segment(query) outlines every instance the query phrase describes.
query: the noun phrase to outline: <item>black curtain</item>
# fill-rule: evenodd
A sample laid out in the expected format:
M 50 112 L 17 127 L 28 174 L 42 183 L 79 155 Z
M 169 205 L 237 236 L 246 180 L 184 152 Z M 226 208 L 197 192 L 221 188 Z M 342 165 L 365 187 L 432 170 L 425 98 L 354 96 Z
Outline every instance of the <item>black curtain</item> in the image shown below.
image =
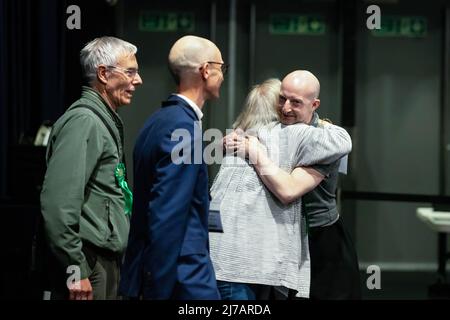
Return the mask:
M 103 0 L 0 0 L 0 174 L 1 178 L 0 191 L 0 211 L 3 227 L 0 231 L 0 250 L 7 263 L 0 266 L 0 298 L 17 299 L 40 298 L 40 285 L 39 264 L 32 259 L 32 253 L 36 248 L 33 238 L 37 233 L 38 219 L 40 210 L 39 201 L 40 188 L 45 170 L 45 148 L 33 146 L 36 131 L 44 121 L 54 122 L 80 94 L 82 82 L 79 54 L 82 47 L 95 37 L 115 34 L 115 7 Z M 66 12 L 68 5 L 78 5 L 81 11 L 81 30 L 69 30 L 66 26 L 67 18 L 71 15 Z
M 2 126 L 2 192 L 8 187 L 5 180 L 8 172 L 8 163 L 9 141 L 19 141 L 22 137 L 21 133 L 25 133 L 25 128 L 30 128 L 33 116 L 33 112 L 27 110 L 33 94 L 39 94 L 32 86 L 33 80 L 33 76 L 37 67 L 37 55 L 33 55 L 32 52 L 35 46 L 38 32 L 36 26 L 37 19 L 35 14 L 37 6 L 33 1 L 7 1 L 1 0 L 1 14 L 2 28 L 1 37 L 2 64 L 1 68 Z
M 6 4 L 4 0 L 0 0 L 0 177 L 1 175 L 0 184 L 0 195 L 3 196 L 6 194 L 6 166 L 5 155 L 7 151 L 8 132 L 7 127 L 6 96 L 6 82 L 5 78 L 6 72 L 6 52 L 5 48 L 6 44 L 6 28 L 7 24 L 5 12 L 6 12 Z
M 0 0 L 1 40 L 0 52 L 1 58 L 0 94 L 1 98 L 1 174 L 2 178 L 1 191 L 2 198 L 12 195 L 11 182 L 17 182 L 16 169 L 20 169 L 17 165 L 21 161 L 30 162 L 30 169 L 37 169 L 32 163 L 36 158 L 17 159 L 18 145 L 32 146 L 37 129 L 42 122 L 45 108 L 52 108 L 49 103 L 50 97 L 56 106 L 60 104 L 65 93 L 62 89 L 61 68 L 59 61 L 63 60 L 64 52 L 61 44 L 61 40 L 64 34 L 58 26 L 60 19 L 58 13 L 62 10 L 61 2 L 56 0 L 39 1 L 25 0 L 14 1 L 10 0 Z M 28 174 L 34 175 L 42 173 L 33 171 Z M 27 185 L 26 174 L 24 180 L 20 182 Z M 29 151 L 33 155 L 33 148 Z M 20 155 L 24 154 L 22 149 Z
M 79 52 L 86 43 L 96 37 L 106 35 L 115 35 L 115 7 L 110 5 L 108 1 L 102 0 L 91 1 L 87 0 L 0 0 L 0 117 L 1 125 L 0 174 L 2 178 L 0 186 L 0 198 L 14 198 L 14 187 L 24 189 L 17 182 L 18 178 L 25 181 L 18 181 L 26 185 L 29 175 L 33 184 L 42 174 L 42 150 L 36 153 L 32 146 L 36 132 L 44 121 L 54 122 L 80 94 L 82 82 L 81 70 L 79 62 Z M 71 15 L 66 12 L 69 5 L 78 5 L 81 11 L 81 29 L 69 30 L 66 26 L 66 20 Z M 17 177 L 17 171 L 23 173 L 23 177 Z M 25 192 L 21 192 L 21 199 L 26 198 Z M 36 191 L 34 186 L 30 186 L 30 190 Z M 21 163 L 18 157 L 25 157 Z M 28 150 L 22 146 L 29 146 Z

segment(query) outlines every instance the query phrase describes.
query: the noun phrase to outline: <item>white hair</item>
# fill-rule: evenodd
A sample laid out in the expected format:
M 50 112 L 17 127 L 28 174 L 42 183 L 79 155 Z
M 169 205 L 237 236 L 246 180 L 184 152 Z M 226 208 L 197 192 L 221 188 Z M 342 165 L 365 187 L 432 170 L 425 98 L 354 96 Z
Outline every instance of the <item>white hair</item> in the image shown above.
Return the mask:
M 256 130 L 263 126 L 278 120 L 278 115 L 276 109 L 278 103 L 280 91 L 281 81 L 275 78 L 270 78 L 262 83 L 254 86 L 247 96 L 242 112 L 241 112 L 233 125 L 233 129 L 241 128 L 244 131 L 251 129 Z
M 96 79 L 98 66 L 102 64 L 113 66 L 117 64 L 117 60 L 126 55 L 134 55 L 137 51 L 137 47 L 130 43 L 114 37 L 105 36 L 103 37 L 97 38 L 87 43 L 80 53 L 80 61 L 84 74 L 90 85 Z

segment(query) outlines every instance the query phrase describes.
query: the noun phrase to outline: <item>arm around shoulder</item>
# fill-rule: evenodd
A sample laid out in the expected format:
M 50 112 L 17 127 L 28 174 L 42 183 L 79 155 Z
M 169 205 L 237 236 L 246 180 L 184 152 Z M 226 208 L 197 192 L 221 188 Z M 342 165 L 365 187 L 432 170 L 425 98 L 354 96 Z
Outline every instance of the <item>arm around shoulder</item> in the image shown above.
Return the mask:
M 323 180 L 324 176 L 319 172 L 311 168 L 305 168 L 297 167 L 290 173 L 287 172 L 278 167 L 268 156 L 265 149 L 255 137 L 249 137 L 247 141 L 247 150 L 249 150 L 249 161 L 253 164 L 256 171 L 264 184 L 284 205 L 288 205 L 316 187 Z
M 352 141 L 350 136 L 344 128 L 330 124 L 326 124 L 323 128 L 307 127 L 304 132 L 299 143 L 295 157 L 297 160 L 296 166 L 309 166 L 317 164 L 330 164 L 338 160 L 352 151 Z

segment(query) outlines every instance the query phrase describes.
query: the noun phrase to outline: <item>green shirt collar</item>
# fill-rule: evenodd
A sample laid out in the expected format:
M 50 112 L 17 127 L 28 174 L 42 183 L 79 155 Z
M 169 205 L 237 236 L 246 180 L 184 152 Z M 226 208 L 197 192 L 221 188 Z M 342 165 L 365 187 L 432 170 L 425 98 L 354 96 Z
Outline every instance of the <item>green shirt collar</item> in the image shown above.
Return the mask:
M 104 107 L 104 111 L 106 111 L 117 125 L 119 126 L 123 126 L 123 124 L 122 120 L 117 112 L 112 109 L 106 102 L 100 94 L 94 89 L 86 86 L 82 86 L 82 89 L 81 98 L 86 98 L 90 100 L 93 100 L 96 104 L 105 106 Z

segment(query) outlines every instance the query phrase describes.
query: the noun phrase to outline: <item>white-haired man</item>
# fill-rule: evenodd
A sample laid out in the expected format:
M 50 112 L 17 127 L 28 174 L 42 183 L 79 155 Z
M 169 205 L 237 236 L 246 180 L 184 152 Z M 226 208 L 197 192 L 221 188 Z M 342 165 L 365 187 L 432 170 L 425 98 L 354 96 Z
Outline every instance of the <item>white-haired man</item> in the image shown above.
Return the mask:
M 66 298 L 78 300 L 105 299 L 116 299 L 117 293 L 120 261 L 127 242 L 132 196 L 126 182 L 123 148 L 123 123 L 117 112 L 118 107 L 130 104 L 136 87 L 143 83 L 138 71 L 138 64 L 136 58 L 137 47 L 115 37 L 101 37 L 90 42 L 81 50 L 80 59 L 84 73 L 89 85 L 82 88 L 81 98 L 73 103 L 54 125 L 47 150 L 47 169 L 41 194 L 41 208 L 47 240 L 57 266 L 50 266 L 55 274 L 56 281 L 52 298 Z

